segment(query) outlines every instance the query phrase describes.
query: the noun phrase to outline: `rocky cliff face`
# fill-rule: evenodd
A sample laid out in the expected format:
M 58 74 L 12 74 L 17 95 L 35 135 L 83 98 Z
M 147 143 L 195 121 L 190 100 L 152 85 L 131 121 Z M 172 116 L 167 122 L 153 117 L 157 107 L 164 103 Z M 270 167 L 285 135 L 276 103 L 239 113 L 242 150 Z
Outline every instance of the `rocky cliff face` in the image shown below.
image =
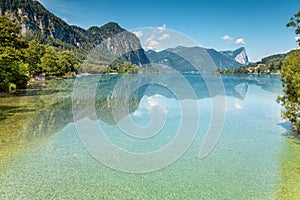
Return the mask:
M 2 0 L 0 3 L 0 14 L 3 15 L 8 16 L 8 18 L 18 24 L 22 27 L 22 34 L 25 35 L 31 33 L 39 34 L 46 38 L 48 37 L 60 40 L 64 42 L 75 46 L 89 42 L 89 39 L 86 35 L 77 33 L 76 29 L 66 23 L 62 20 L 46 10 L 38 1 L 26 0 Z
M 140 66 L 149 62 L 148 58 L 147 58 L 138 38 L 132 33 L 127 31 L 119 26 L 117 23 L 111 22 L 101 27 L 92 27 L 87 30 L 87 32 L 92 41 L 94 41 L 95 45 L 98 45 L 103 42 L 107 49 L 115 55 L 117 55 L 124 59 L 129 61 Z
M 240 48 L 233 51 L 222 51 L 221 53 L 226 56 L 230 58 L 230 59 L 234 59 L 236 62 L 242 64 L 240 65 L 245 65 L 249 64 L 249 61 L 246 51 L 247 50 L 243 47 Z
M 78 48 L 88 50 L 92 49 L 102 42 L 107 42 L 107 48 L 116 52 L 120 49 L 124 52 L 128 52 L 122 57 L 135 64 L 140 65 L 149 62 L 141 46 L 138 38 L 133 34 L 120 27 L 117 23 L 109 23 L 101 27 L 92 27 L 87 30 L 76 26 L 71 26 L 58 17 L 48 11 L 38 1 L 28 0 L 0 0 L 0 15 L 8 16 L 8 18 L 23 27 L 21 33 L 31 39 L 37 39 L 43 43 L 47 43 L 51 42 L 51 45 L 58 46 L 63 46 L 65 45 L 72 48 Z M 114 38 L 114 36 L 122 32 L 126 32 L 129 37 L 124 39 L 123 41 L 110 40 L 110 38 Z

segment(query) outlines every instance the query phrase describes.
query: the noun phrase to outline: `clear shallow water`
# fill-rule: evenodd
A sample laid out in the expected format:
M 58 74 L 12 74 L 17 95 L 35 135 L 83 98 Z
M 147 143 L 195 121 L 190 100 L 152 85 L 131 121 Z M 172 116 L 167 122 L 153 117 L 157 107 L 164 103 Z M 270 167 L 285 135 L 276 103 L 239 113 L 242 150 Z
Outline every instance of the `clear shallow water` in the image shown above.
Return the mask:
M 40 131 L 52 129 L 51 134 L 45 134 L 42 141 L 33 139 L 28 149 L 22 153 L 8 158 L 0 166 L 0 199 L 164 199 L 277 199 L 282 177 L 281 161 L 284 143 L 282 134 L 286 133 L 286 129 L 281 126 L 280 107 L 275 101 L 281 90 L 281 84 L 277 76 L 229 76 L 223 77 L 226 93 L 226 116 L 222 134 L 215 148 L 206 158 L 202 159 L 198 157 L 200 147 L 209 125 L 211 113 L 211 99 L 207 97 L 205 89 L 201 90 L 202 84 L 197 75 L 186 75 L 188 79 L 194 88 L 198 89 L 196 93 L 200 112 L 199 121 L 199 129 L 193 143 L 186 153 L 175 162 L 167 167 L 157 171 L 144 174 L 132 174 L 117 171 L 106 166 L 91 156 L 80 140 L 74 123 L 71 119 L 72 114 L 69 99 L 54 95 L 54 103 L 47 107 L 54 110 L 48 114 L 44 112 L 37 114 L 39 120 L 32 124 L 26 131 L 32 131 L 42 124 L 47 124 Z M 132 152 L 147 152 L 159 149 L 169 142 L 175 135 L 180 119 L 180 110 L 178 106 L 178 100 L 164 89 L 151 86 L 146 89 L 132 105 L 131 118 L 141 125 L 146 125 L 150 122 L 146 107 L 154 103 L 163 105 L 167 111 L 168 117 L 164 130 L 156 136 L 148 140 L 138 140 L 121 133 L 110 117 L 107 108 L 103 105 L 108 102 L 99 100 L 100 110 L 98 122 L 106 132 L 108 137 L 115 145 Z M 102 89 L 104 98 L 108 92 Z M 101 98 L 102 92 L 98 92 Z M 58 104 L 56 99 L 60 99 Z M 36 146 L 34 141 L 38 141 Z

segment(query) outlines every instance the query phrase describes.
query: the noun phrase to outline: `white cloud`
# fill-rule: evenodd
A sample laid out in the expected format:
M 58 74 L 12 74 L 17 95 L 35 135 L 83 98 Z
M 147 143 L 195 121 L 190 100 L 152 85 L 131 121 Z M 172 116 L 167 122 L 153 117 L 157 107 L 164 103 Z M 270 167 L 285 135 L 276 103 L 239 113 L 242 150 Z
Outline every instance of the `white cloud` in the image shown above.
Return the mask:
M 157 28 L 159 32 L 160 33 L 164 32 L 166 29 L 166 24 L 162 24 L 164 25 L 161 27 L 159 27 Z
M 156 94 L 147 98 L 148 108 L 151 108 L 159 104 L 159 97 L 161 96 Z
M 156 39 L 157 39 L 153 33 L 149 38 L 147 38 L 145 43 L 144 43 L 146 47 L 147 50 L 159 50 L 159 48 L 160 44 L 158 43 Z
M 150 37 L 146 39 L 146 43 L 147 41 L 148 43 L 152 41 L 153 39 L 154 41 L 155 35 L 153 34 L 152 33 Z
M 144 46 L 146 50 L 151 50 L 158 51 L 162 50 L 161 44 L 160 41 L 167 40 L 165 39 L 170 38 L 170 34 L 164 33 L 162 32 L 166 31 L 166 25 L 161 26 L 163 27 L 158 27 L 153 30 L 151 35 L 143 42 L 143 46 Z
M 228 35 L 226 35 L 222 37 L 223 40 L 229 43 L 230 42 L 234 39 Z
M 163 99 L 165 98 L 162 95 L 156 94 L 152 96 L 150 96 L 145 100 L 147 100 L 147 104 L 146 108 L 150 110 L 154 107 L 157 106 L 161 106 L 161 108 L 162 108 L 164 112 L 168 112 L 168 110 L 166 108 L 167 104 L 166 106 L 166 101 L 165 103 Z
M 142 116 L 142 112 L 139 110 L 137 110 L 132 114 L 137 117 L 141 117 Z
M 164 40 L 170 37 L 170 35 L 168 34 L 164 34 L 157 39 L 159 40 Z
M 136 37 L 141 38 L 143 35 L 143 31 L 133 31 L 132 33 L 136 35 Z
M 235 100 L 234 103 L 234 107 L 239 110 L 243 109 L 244 108 L 244 104 L 243 101 L 239 100 Z
M 243 38 L 239 38 L 234 42 L 237 44 L 246 44 L 245 40 Z
M 300 39 L 299 35 L 298 37 L 297 35 L 295 38 L 296 41 L 299 41 Z
M 246 44 L 245 40 L 242 38 L 235 39 L 232 37 L 228 35 L 225 35 L 221 37 L 221 39 L 228 43 L 232 43 L 234 41 L 235 44 Z
M 153 40 L 151 41 L 150 41 L 147 47 L 147 49 L 154 50 L 159 50 L 159 43 L 157 41 Z

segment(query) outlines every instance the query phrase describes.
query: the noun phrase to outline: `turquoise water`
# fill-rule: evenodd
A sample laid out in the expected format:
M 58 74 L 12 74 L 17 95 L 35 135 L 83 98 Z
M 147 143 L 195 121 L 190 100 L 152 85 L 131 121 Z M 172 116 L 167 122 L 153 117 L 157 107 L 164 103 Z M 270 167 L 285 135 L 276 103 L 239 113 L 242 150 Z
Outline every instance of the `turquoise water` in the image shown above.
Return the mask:
M 53 133 L 38 145 L 31 145 L 28 151 L 11 157 L 1 165 L 0 178 L 0 199 L 276 199 L 276 186 L 280 180 L 280 170 L 278 160 L 280 156 L 283 138 L 282 134 L 286 133 L 286 129 L 281 125 L 283 122 L 280 116 L 280 107 L 275 101 L 281 90 L 281 83 L 278 76 L 224 76 L 223 79 L 226 92 L 225 121 L 221 136 L 212 152 L 203 159 L 199 159 L 199 150 L 210 123 L 212 105 L 212 101 L 205 90 L 203 82 L 197 75 L 186 75 L 187 79 L 195 90 L 199 112 L 197 135 L 187 152 L 177 160 L 166 167 L 152 172 L 139 174 L 122 172 L 111 168 L 103 164 L 94 158 L 82 143 L 76 129 L 77 122 L 58 119 L 64 123 L 63 128 Z M 96 107 L 102 111 L 98 115 L 98 123 L 103 129 L 110 141 L 115 145 L 127 151 L 142 153 L 156 151 L 162 148 L 176 137 L 176 131 L 180 125 L 180 101 L 187 101 L 183 99 L 178 100 L 168 89 L 153 85 L 144 89 L 132 104 L 132 109 L 129 117 L 139 125 L 145 127 L 151 123 L 149 115 L 149 105 L 162 105 L 168 115 L 162 131 L 158 134 L 148 139 L 138 139 L 124 134 L 112 120 L 104 116 L 104 106 Z M 63 115 L 65 119 L 73 115 L 68 105 L 68 109 L 55 110 L 57 117 Z M 100 101 L 100 105 L 108 103 Z M 56 120 L 52 116 L 51 120 Z

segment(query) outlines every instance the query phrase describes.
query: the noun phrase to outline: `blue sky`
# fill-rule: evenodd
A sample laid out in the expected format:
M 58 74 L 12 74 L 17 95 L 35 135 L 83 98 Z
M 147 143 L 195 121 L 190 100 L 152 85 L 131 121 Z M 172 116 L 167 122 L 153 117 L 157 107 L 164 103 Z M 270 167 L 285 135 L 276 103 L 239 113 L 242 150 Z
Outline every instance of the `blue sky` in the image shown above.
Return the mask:
M 41 3 L 49 10 L 69 23 L 80 26 L 86 29 L 91 26 L 101 26 L 111 21 L 117 22 L 119 25 L 128 30 L 132 30 L 144 27 L 159 27 L 165 25 L 168 29 L 172 29 L 182 33 L 194 39 L 200 46 L 208 48 L 213 48 L 217 50 L 232 50 L 245 45 L 250 61 L 257 61 L 266 56 L 274 54 L 286 52 L 297 47 L 293 31 L 286 28 L 285 25 L 291 16 L 297 12 L 300 8 L 300 0 L 195 0 L 191 1 L 187 0 L 153 0 L 149 1 L 105 0 L 40 0 Z

